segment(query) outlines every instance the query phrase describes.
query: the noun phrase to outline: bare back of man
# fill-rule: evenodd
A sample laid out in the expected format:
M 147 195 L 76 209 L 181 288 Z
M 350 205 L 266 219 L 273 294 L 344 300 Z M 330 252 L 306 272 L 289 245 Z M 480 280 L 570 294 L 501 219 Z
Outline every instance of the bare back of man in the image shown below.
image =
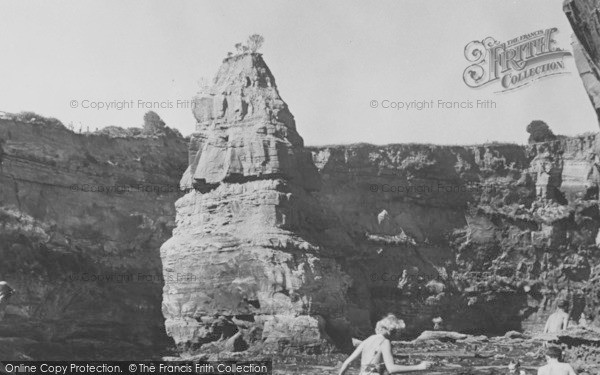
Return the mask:
M 373 335 L 365 340 L 363 348 L 361 355 L 361 367 L 364 367 L 368 364 L 378 364 L 383 362 L 382 357 L 382 352 L 381 348 L 383 343 L 386 339 L 377 335 Z
M 544 329 L 544 333 L 555 333 L 567 329 L 569 316 L 566 312 L 559 310 L 550 315 L 547 321 L 546 325 Z
M 538 375 L 577 375 L 571 365 L 567 363 L 556 362 L 545 365 L 538 369 Z

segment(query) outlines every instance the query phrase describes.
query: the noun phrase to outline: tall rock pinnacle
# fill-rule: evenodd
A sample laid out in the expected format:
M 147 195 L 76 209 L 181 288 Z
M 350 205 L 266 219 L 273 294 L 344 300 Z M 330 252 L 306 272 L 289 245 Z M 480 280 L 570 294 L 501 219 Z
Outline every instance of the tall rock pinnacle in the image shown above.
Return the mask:
M 197 122 L 196 132 L 190 144 L 190 164 L 181 182 L 183 188 L 210 186 L 221 182 L 246 180 L 279 176 L 290 180 L 308 190 L 318 190 L 320 183 L 318 173 L 311 159 L 310 154 L 303 149 L 303 141 L 297 132 L 294 119 L 287 106 L 278 93 L 274 78 L 260 54 L 253 53 L 234 56 L 226 59 L 220 69 L 211 87 L 203 87 L 194 100 L 193 112 Z
M 172 238 L 161 246 L 164 279 L 163 310 L 167 332 L 182 350 L 194 350 L 207 345 L 220 347 L 234 335 L 246 345 L 272 345 L 299 348 L 322 348 L 332 343 L 328 333 L 343 331 L 346 296 L 350 278 L 341 271 L 331 244 L 336 231 L 327 227 L 326 213 L 310 192 L 319 188 L 320 177 L 295 127 L 294 119 L 277 91 L 274 78 L 259 54 L 244 54 L 225 59 L 211 87 L 205 88 L 195 99 L 194 114 L 197 120 L 197 131 L 191 137 L 189 166 L 181 181 L 183 188 L 194 188 L 176 202 L 177 222 Z

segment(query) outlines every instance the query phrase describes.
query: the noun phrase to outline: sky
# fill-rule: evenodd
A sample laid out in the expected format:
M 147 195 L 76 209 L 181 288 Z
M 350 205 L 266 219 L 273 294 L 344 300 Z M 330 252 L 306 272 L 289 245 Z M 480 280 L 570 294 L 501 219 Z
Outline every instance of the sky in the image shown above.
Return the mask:
M 263 56 L 275 77 L 281 95 L 296 118 L 297 128 L 307 145 L 344 144 L 363 142 L 378 144 L 399 143 L 473 144 L 493 141 L 525 143 L 528 135 L 524 129 L 531 120 L 544 120 L 556 134 L 572 135 L 598 130 L 598 122 L 571 57 L 565 58 L 567 74 L 548 77 L 512 92 L 498 93 L 498 84 L 475 89 L 465 86 L 461 75 L 469 63 L 463 55 L 466 44 L 489 36 L 505 41 L 536 30 L 557 27 L 557 46 L 570 50 L 572 30 L 562 10 L 562 0 L 522 0 L 518 1 L 482 0 L 305 0 L 133 1 L 129 0 L 19 1 L 0 0 L 2 19 L 0 70 L 0 112 L 32 111 L 90 130 L 110 125 L 126 127 L 141 126 L 144 113 L 152 108 L 169 125 L 188 135 L 194 131 L 195 121 L 189 108 L 177 108 L 177 101 L 186 102 L 198 91 L 200 78 L 212 79 L 229 50 L 255 32 L 265 36 Z M 392 102 L 429 101 L 494 101 L 497 108 L 399 110 L 381 107 Z M 135 106 L 121 110 L 89 108 L 92 104 L 134 100 Z M 144 102 L 172 103 L 173 108 L 147 107 Z

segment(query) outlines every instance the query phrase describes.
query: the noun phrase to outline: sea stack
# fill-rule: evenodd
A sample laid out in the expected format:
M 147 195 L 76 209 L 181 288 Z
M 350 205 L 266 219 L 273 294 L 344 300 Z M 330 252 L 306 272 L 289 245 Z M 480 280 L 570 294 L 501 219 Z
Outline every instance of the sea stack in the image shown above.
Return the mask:
M 310 154 L 304 147 L 303 140 L 297 132 L 294 119 L 278 92 L 275 80 L 260 53 L 244 53 L 225 59 L 211 86 L 202 88 L 194 100 L 193 114 L 197 121 L 196 131 L 191 137 L 189 149 L 189 165 L 181 181 L 181 187 L 190 190 L 176 202 L 176 227 L 171 238 L 161 248 L 164 278 L 163 313 L 167 332 L 183 352 L 211 347 L 241 350 L 246 347 L 271 346 L 318 352 L 330 347 L 331 339 L 327 332 L 339 330 L 343 320 L 349 277 L 344 274 L 335 260 L 336 253 L 327 243 L 330 235 L 322 209 L 312 194 L 320 188 L 321 180 Z M 225 345 L 235 335 L 236 345 Z

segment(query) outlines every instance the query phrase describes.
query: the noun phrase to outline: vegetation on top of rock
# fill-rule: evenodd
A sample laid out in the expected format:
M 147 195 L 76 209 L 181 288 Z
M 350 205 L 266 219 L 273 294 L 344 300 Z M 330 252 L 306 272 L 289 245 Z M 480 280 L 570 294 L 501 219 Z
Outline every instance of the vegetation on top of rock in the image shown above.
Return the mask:
M 55 118 L 49 117 L 45 117 L 36 113 L 28 111 L 23 111 L 13 115 L 9 115 L 10 118 L 15 121 L 38 124 L 48 125 L 53 127 L 66 128 L 63 123 L 59 120 Z
M 120 138 L 133 137 L 141 135 L 144 131 L 140 128 L 134 127 L 128 128 L 124 128 L 116 126 L 107 126 L 93 133 L 95 134 L 106 135 L 112 138 Z
M 262 46 L 264 42 L 264 38 L 262 35 L 258 34 L 254 34 L 250 36 L 249 35 L 247 42 L 248 47 L 252 53 L 256 53 Z
M 235 46 L 236 52 L 235 56 L 236 56 L 248 53 L 256 53 L 262 46 L 264 42 L 264 37 L 259 34 L 254 34 L 249 36 L 245 44 L 241 43 L 236 43 Z M 228 52 L 228 57 L 234 56 L 233 52 Z
M 89 131 L 89 126 L 87 131 L 82 132 L 81 127 L 78 134 L 88 134 L 105 135 L 114 138 L 123 138 L 140 136 L 159 135 L 178 137 L 183 139 L 183 135 L 178 130 L 167 127 L 159 115 L 152 111 L 148 111 L 144 116 L 144 123 L 143 128 L 136 127 L 124 128 L 116 126 L 108 126 L 92 132 Z M 46 117 L 30 111 L 23 111 L 16 114 L 6 113 L 1 118 L 26 123 L 43 125 L 70 131 L 75 132 L 73 125 L 66 126 L 58 119 L 50 117 Z
M 144 123 L 143 128 L 135 127 L 124 128 L 117 126 L 107 126 L 92 133 L 96 135 L 105 135 L 112 138 L 143 137 L 152 136 L 168 136 L 183 138 L 183 135 L 176 129 L 169 128 L 156 112 L 150 111 L 144 115 Z
M 526 130 L 530 135 L 528 141 L 530 144 L 535 143 L 553 141 L 557 139 L 556 136 L 545 122 L 540 120 L 534 120 L 527 126 Z

